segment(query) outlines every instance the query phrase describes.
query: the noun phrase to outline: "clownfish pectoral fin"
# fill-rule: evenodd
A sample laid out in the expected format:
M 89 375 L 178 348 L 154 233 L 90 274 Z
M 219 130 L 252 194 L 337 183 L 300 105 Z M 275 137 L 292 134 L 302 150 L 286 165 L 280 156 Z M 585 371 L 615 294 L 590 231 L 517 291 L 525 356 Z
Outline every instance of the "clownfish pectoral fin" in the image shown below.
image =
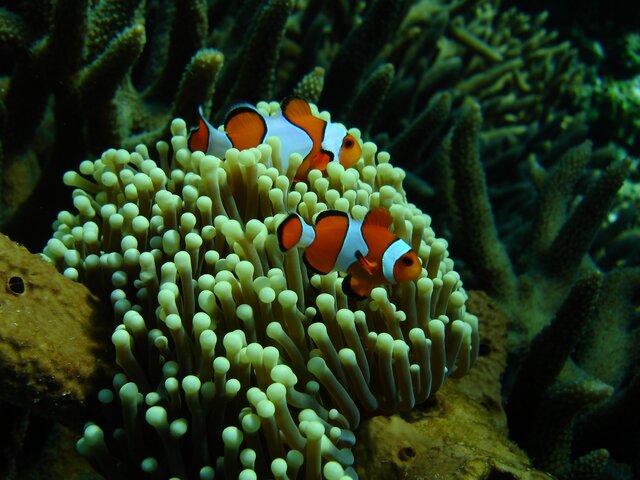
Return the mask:
M 291 96 L 284 99 L 281 104 L 282 115 L 292 124 L 304 130 L 309 136 L 313 143 L 313 147 L 312 152 L 318 152 L 321 148 L 327 122 L 313 115 L 309 103 L 305 100 L 299 97 Z
M 367 272 L 369 275 L 373 275 L 374 269 L 376 267 L 376 263 L 369 260 L 358 250 L 355 253 L 356 257 L 358 261 L 363 267 Z
M 321 150 L 312 160 L 311 165 L 311 169 L 317 169 L 325 172 L 328 164 L 332 161 L 333 156 L 331 153 L 324 150 Z
M 390 213 L 387 209 L 381 207 L 377 207 L 369 211 L 366 215 L 363 222 L 363 227 L 368 226 L 379 226 L 388 229 L 392 224 L 393 220 Z
M 277 236 L 280 249 L 285 252 L 296 246 L 302 237 L 303 227 L 302 219 L 296 214 L 292 212 L 277 228 Z
M 224 127 L 227 135 L 231 141 L 232 145 L 239 150 L 255 147 L 262 143 L 267 133 L 267 125 L 265 120 L 258 111 L 248 106 L 242 105 L 231 110 L 227 116 Z
M 343 279 L 342 285 L 342 289 L 344 293 L 348 296 L 357 300 L 365 300 L 370 294 L 373 287 L 364 282 L 359 281 L 351 275 L 349 275 Z
M 198 126 L 191 129 L 189 133 L 188 142 L 188 148 L 192 151 L 201 151 L 206 153 L 208 149 L 209 143 L 210 132 L 209 130 L 210 126 L 204 117 L 202 106 L 199 106 L 198 110 L 199 118 Z

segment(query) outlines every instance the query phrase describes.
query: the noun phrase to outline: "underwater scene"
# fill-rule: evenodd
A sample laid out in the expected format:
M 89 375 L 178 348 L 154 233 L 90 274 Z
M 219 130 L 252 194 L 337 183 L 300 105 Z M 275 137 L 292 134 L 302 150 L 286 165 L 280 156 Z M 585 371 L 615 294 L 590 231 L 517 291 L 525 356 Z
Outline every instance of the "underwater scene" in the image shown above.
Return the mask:
M 507 479 L 626 480 L 640 475 L 640 14 L 613 2 L 485 0 L 0 0 L 0 430 L 0 479 L 365 480 Z

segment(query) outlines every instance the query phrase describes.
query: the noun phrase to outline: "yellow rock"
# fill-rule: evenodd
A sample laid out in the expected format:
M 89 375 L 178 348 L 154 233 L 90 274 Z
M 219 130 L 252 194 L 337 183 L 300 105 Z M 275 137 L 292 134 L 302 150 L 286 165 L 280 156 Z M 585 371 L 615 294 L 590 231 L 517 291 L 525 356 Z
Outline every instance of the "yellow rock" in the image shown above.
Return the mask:
M 67 279 L 39 257 L 0 233 L 0 398 L 14 405 L 33 410 L 38 414 L 69 425 L 81 425 L 87 402 L 94 402 L 96 397 L 96 379 L 102 379 L 102 386 L 106 383 L 108 366 L 112 363 L 108 340 L 113 327 L 100 303 L 85 286 Z

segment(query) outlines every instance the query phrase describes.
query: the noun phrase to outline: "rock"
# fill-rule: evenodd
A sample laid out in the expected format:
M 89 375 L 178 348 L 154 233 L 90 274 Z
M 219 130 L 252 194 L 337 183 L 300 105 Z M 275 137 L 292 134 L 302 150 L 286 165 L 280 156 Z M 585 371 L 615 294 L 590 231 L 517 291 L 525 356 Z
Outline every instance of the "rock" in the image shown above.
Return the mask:
M 108 384 L 113 363 L 109 337 L 113 329 L 108 311 L 85 286 L 67 279 L 52 266 L 0 233 L 0 399 L 20 407 L 33 410 L 39 415 L 76 427 L 82 424 L 88 403 L 96 401 L 96 392 L 100 387 Z

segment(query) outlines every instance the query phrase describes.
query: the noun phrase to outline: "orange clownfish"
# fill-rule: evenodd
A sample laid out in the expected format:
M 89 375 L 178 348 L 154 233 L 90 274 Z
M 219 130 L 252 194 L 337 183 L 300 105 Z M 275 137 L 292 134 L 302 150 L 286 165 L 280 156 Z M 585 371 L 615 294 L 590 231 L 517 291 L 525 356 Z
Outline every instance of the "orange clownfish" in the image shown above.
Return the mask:
M 323 120 L 313 115 L 309 103 L 300 97 L 289 96 L 281 104 L 281 113 L 274 116 L 266 116 L 250 104 L 242 104 L 235 107 L 227 114 L 224 125 L 224 131 L 214 128 L 204 117 L 200 107 L 199 112 L 200 117 L 199 125 L 190 132 L 188 146 L 191 151 L 200 151 L 223 158 L 227 149 L 234 147 L 240 150 L 256 147 L 270 136 L 279 136 L 282 145 L 281 154 L 282 169 L 286 171 L 289 157 L 292 153 L 299 153 L 304 159 L 295 176 L 295 181 L 305 181 L 311 168 L 326 171 L 327 164 L 332 161 L 336 161 L 346 168 L 352 167 L 361 158 L 361 145 L 353 135 L 349 134 L 344 126 Z
M 333 270 L 348 273 L 342 284 L 342 290 L 350 296 L 360 299 L 368 297 L 374 287 L 385 284 L 393 284 L 416 279 L 422 271 L 420 259 L 407 243 L 397 237 L 389 230 L 392 220 L 390 213 L 385 208 L 375 208 L 368 213 L 363 220 L 355 220 L 346 213 L 335 210 L 324 211 L 317 215 L 315 228 L 308 224 L 296 212 L 290 215 L 277 227 L 277 236 L 281 250 L 286 251 L 296 246 L 304 249 L 303 259 L 307 267 L 315 273 L 326 274 Z

